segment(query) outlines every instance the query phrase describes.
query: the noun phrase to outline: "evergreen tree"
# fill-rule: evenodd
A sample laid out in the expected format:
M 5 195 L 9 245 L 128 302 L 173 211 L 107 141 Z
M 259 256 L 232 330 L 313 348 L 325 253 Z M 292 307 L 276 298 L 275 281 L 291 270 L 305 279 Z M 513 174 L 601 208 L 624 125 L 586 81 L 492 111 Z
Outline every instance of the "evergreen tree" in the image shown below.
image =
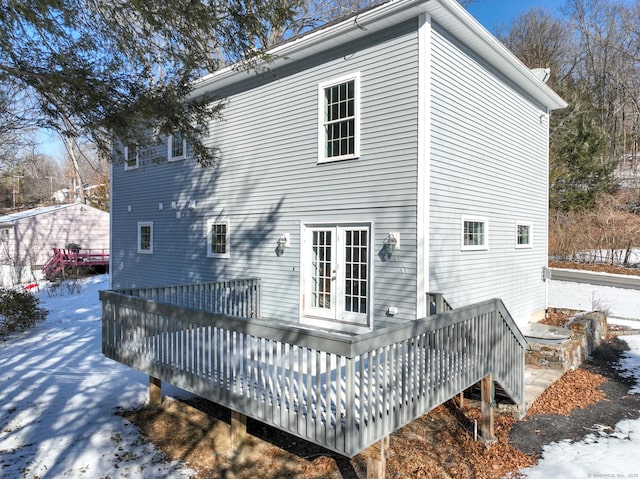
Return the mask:
M 0 85 L 3 91 L 23 92 L 34 100 L 35 109 L 25 112 L 25 122 L 53 129 L 70 138 L 89 137 L 103 153 L 110 151 L 112 137 L 126 144 L 140 144 L 149 130 L 163 136 L 179 131 L 187 139 L 199 162 L 204 165 L 211 164 L 215 155 L 202 142 L 209 119 L 218 113 L 219 108 L 211 105 L 212 98 L 191 99 L 192 82 L 203 75 L 215 71 L 228 62 L 241 60 L 247 63 L 262 56 L 272 29 L 281 29 L 290 19 L 298 2 L 289 2 L 284 6 L 278 0 L 227 0 L 220 2 L 201 0 L 40 0 L 36 2 L 20 0 L 4 0 L 0 9 Z

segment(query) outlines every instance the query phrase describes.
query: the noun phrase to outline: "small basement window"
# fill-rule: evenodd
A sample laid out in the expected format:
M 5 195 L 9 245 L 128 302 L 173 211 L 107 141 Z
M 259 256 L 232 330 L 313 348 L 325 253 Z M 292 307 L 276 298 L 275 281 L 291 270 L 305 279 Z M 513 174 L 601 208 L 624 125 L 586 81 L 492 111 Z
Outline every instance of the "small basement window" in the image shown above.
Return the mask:
M 461 250 L 484 250 L 488 249 L 488 221 L 486 218 L 470 217 L 463 217 L 462 219 Z

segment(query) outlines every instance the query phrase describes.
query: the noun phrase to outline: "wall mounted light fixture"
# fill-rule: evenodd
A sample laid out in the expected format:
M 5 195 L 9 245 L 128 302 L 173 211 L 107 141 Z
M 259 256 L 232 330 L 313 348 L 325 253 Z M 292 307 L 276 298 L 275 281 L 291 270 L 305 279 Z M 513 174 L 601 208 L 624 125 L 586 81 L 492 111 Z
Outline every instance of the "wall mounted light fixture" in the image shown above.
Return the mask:
M 285 248 L 289 246 L 289 233 L 284 233 L 282 234 L 281 234 L 277 241 L 276 248 L 276 254 L 277 256 L 281 256 L 285 253 Z
M 383 245 L 382 251 L 380 252 L 380 256 L 383 261 L 386 261 L 390 259 L 395 251 L 400 247 L 400 232 L 390 232 L 384 240 Z

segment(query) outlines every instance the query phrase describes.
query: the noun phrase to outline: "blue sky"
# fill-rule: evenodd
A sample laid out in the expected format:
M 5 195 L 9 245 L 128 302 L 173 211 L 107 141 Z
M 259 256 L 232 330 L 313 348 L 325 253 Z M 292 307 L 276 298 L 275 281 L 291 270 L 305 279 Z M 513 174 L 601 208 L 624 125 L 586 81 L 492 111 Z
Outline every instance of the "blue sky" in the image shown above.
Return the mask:
M 468 11 L 486 28 L 494 34 L 497 26 L 503 25 L 507 25 L 518 15 L 535 7 L 547 8 L 552 13 L 558 13 L 559 9 L 565 2 L 565 0 L 474 0 L 472 4 L 468 7 Z

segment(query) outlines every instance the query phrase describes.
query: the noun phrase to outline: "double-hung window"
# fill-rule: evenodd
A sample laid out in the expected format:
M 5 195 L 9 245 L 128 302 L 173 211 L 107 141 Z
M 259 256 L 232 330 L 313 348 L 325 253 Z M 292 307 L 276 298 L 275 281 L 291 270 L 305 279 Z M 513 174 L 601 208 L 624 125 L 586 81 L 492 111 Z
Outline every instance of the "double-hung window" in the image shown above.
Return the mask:
M 149 254 L 153 253 L 153 222 L 138 222 L 138 237 L 137 241 L 138 249 L 137 248 L 138 253 L 144 253 Z
M 463 217 L 461 223 L 461 250 L 484 250 L 488 249 L 488 221 L 486 218 L 470 217 Z
M 370 225 L 356 225 L 329 225 L 307 226 L 305 232 L 306 265 L 304 298 L 305 304 L 305 315 L 319 318 L 366 324 L 370 308 L 371 297 L 370 292 Z
M 516 248 L 532 248 L 532 224 L 530 223 L 517 221 L 516 224 Z
M 133 146 L 124 146 L 122 151 L 122 155 L 124 162 L 124 169 L 127 170 L 138 168 L 139 164 L 139 152 L 137 147 Z
M 331 81 L 319 85 L 319 119 L 318 144 L 319 153 L 318 162 L 324 162 L 354 158 L 359 157 L 359 130 L 360 126 L 359 111 L 360 80 L 359 73 Z
M 187 148 L 186 141 L 183 137 L 181 133 L 176 133 L 168 137 L 168 161 L 177 161 L 186 158 L 186 154 Z
M 214 258 L 229 258 L 229 237 L 229 220 L 211 220 L 207 222 L 207 256 Z

